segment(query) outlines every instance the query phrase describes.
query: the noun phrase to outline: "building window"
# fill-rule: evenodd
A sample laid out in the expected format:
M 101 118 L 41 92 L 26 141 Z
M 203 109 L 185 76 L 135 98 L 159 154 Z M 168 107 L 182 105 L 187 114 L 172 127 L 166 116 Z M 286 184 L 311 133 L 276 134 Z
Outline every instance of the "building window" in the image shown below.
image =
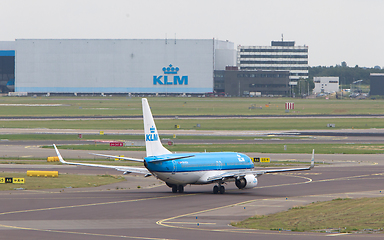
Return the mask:
M 256 66 L 258 67 L 241 67 L 242 70 L 307 70 L 308 72 L 308 67 L 262 67 Z
M 308 64 L 308 61 L 252 61 L 242 60 L 244 61 L 240 61 L 240 64 Z
M 308 49 L 306 48 L 304 49 L 240 49 L 240 52 L 293 52 L 291 53 L 297 52 L 295 53 L 299 52 L 302 52 L 307 53 L 308 51 Z
M 271 58 L 302 58 L 307 59 L 308 57 L 308 55 L 240 55 L 240 58 Z

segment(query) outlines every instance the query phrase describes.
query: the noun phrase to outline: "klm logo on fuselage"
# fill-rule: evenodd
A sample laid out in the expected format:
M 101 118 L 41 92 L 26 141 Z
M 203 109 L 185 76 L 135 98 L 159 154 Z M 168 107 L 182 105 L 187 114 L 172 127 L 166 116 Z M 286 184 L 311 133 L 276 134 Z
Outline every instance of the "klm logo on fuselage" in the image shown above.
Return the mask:
M 146 140 L 144 141 L 156 141 L 160 138 L 158 138 L 158 134 L 155 134 L 155 129 L 156 128 L 152 127 L 150 129 L 150 134 L 146 134 Z
M 165 75 L 155 76 L 153 76 L 153 85 L 188 85 L 188 76 L 182 76 L 174 75 L 178 73 L 179 69 L 178 67 L 173 67 L 171 63 L 169 66 L 170 67 L 163 67 L 163 69 L 162 69 Z

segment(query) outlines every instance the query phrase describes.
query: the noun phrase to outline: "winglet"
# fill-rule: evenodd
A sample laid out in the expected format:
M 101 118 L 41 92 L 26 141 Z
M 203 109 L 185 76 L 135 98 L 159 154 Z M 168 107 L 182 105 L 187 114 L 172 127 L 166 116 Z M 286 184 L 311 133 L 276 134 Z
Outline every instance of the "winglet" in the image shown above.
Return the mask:
M 54 147 L 57 155 L 61 163 L 66 164 L 68 163 L 65 161 L 64 160 L 62 157 L 55 144 L 53 144 Z
M 314 155 L 315 149 L 313 149 L 311 162 L 310 169 L 314 168 Z

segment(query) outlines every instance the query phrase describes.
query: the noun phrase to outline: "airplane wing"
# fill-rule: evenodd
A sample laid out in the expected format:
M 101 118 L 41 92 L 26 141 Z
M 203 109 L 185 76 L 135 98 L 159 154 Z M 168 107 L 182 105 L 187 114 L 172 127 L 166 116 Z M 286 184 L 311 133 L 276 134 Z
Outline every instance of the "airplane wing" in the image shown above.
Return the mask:
M 147 177 L 153 175 L 147 170 L 148 169 L 136 167 L 138 168 L 133 167 L 119 166 L 108 165 L 94 164 L 80 163 L 72 162 L 68 162 L 63 159 L 55 144 L 53 144 L 54 147 L 57 155 L 61 163 L 66 164 L 72 165 L 87 166 L 91 167 L 108 168 L 113 169 L 124 172 L 124 174 L 133 173 L 144 174 L 146 178 Z
M 140 162 L 144 162 L 144 160 L 142 159 L 133 158 L 123 157 L 111 155 L 98 154 L 94 153 L 90 153 L 88 154 L 99 156 L 112 158 L 116 158 L 126 160 Z
M 154 162 L 158 162 L 169 161 L 183 159 L 193 157 L 196 155 L 188 155 L 188 156 L 170 157 L 163 158 L 157 159 L 152 159 L 149 161 Z M 130 158 L 117 156 L 111 155 L 98 154 L 94 153 L 90 153 L 88 154 L 100 156 L 104 157 L 115 158 L 132 161 L 140 162 L 144 162 L 144 160 L 142 159 Z
M 243 177 L 248 174 L 252 174 L 256 176 L 257 177 L 264 174 L 269 173 L 287 172 L 294 171 L 301 171 L 310 170 L 315 167 L 314 166 L 314 148 L 312 154 L 311 164 L 309 167 L 303 168 L 299 168 L 279 169 L 257 170 L 251 170 L 231 171 L 225 172 L 217 175 L 208 177 L 207 181 L 215 182 L 213 181 L 223 180 L 231 178 L 239 178 Z

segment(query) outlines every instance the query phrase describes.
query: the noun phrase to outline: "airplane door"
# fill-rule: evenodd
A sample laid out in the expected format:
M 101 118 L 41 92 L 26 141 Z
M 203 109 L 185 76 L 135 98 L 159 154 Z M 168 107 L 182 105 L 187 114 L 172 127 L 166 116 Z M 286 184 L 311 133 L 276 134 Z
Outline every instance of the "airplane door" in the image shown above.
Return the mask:
M 222 168 L 222 162 L 220 161 L 216 161 L 217 170 L 221 170 Z
M 173 163 L 173 167 L 172 174 L 176 174 L 175 173 L 177 170 L 177 164 L 175 160 L 173 160 L 172 163 Z

